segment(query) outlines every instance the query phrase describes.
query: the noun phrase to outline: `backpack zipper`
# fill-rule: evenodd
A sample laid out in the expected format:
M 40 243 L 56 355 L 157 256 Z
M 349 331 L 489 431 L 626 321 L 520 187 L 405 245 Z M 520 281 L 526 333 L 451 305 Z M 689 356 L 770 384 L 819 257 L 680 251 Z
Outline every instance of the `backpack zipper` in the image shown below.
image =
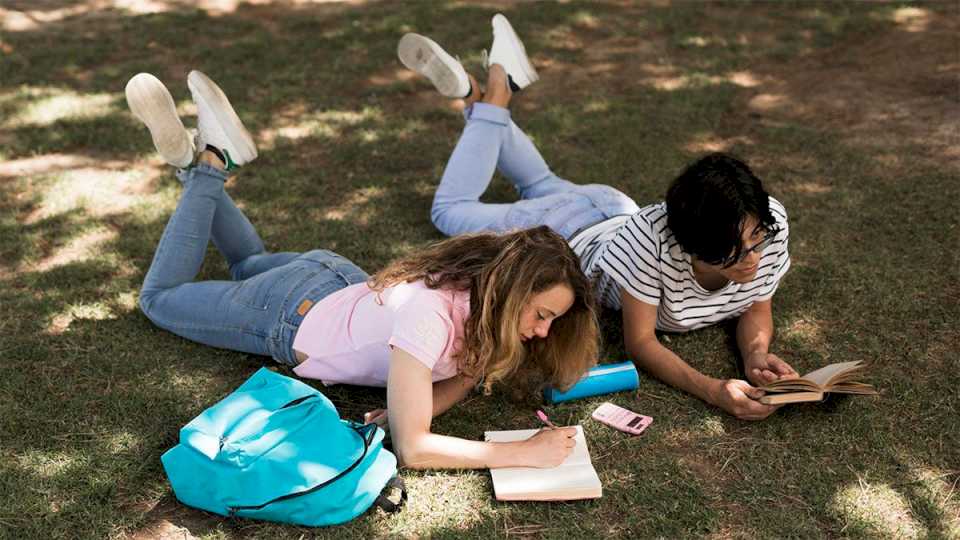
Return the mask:
M 283 409 L 291 407 L 300 404 L 308 399 L 313 398 L 317 396 L 317 394 L 309 394 L 302 397 L 295 399 L 280 407 L 279 409 Z

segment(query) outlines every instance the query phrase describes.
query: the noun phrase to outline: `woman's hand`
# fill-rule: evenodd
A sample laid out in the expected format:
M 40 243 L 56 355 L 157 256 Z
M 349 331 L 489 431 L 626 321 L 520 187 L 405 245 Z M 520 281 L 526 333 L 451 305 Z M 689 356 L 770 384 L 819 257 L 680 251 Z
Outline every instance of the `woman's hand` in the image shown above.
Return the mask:
M 558 466 L 571 454 L 575 446 L 575 437 L 577 430 L 573 426 L 554 429 L 542 429 L 531 437 L 521 443 L 523 450 L 522 455 L 527 467 L 550 468 Z
M 363 420 L 365 424 L 374 423 L 380 427 L 386 429 L 388 420 L 387 409 L 376 409 L 363 414 Z
M 716 381 L 717 385 L 712 393 L 712 403 L 738 418 L 745 420 L 762 420 L 777 410 L 778 406 L 765 405 L 756 400 L 766 394 L 763 390 L 753 387 L 746 381 L 734 379 Z

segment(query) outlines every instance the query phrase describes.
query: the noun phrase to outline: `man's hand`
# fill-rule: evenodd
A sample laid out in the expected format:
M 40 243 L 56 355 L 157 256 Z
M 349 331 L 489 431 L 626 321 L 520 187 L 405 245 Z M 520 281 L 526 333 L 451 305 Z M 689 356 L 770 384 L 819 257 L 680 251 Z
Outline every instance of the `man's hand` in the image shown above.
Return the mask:
M 748 355 L 744 360 L 744 367 L 746 378 L 755 385 L 761 386 L 780 379 L 788 379 L 799 377 L 794 369 L 775 354 L 764 352 L 756 352 Z
M 778 407 L 763 404 L 756 400 L 763 396 L 766 392 L 752 386 L 747 381 L 731 379 L 723 381 L 718 381 L 719 385 L 714 390 L 711 401 L 715 405 L 742 420 L 762 420 L 774 412 Z

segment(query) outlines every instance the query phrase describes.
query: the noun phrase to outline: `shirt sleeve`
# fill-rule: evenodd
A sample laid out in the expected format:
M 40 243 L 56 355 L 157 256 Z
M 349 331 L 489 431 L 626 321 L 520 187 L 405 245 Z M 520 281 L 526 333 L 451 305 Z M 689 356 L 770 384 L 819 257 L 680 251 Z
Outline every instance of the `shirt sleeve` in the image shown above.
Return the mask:
M 655 305 L 659 304 L 661 293 L 661 266 L 660 261 L 661 241 L 659 232 L 645 216 L 638 214 L 632 217 L 609 242 L 610 244 L 599 261 L 600 268 L 617 283 L 619 287 L 636 299 L 645 303 Z
M 392 333 L 388 341 L 389 346 L 400 348 L 412 355 L 432 371 L 434 367 L 445 355 L 454 332 L 451 314 L 436 297 L 432 291 L 426 290 L 413 295 L 398 309 Z
M 789 236 L 789 228 L 786 210 L 779 201 L 771 197 L 770 200 L 770 209 L 780 230 L 775 238 L 771 248 L 775 249 L 777 253 L 777 257 L 774 265 L 774 269 L 767 281 L 765 290 L 762 294 L 758 296 L 758 300 L 763 301 L 772 298 L 779 286 L 780 281 L 789 269 L 791 263 L 788 250 Z

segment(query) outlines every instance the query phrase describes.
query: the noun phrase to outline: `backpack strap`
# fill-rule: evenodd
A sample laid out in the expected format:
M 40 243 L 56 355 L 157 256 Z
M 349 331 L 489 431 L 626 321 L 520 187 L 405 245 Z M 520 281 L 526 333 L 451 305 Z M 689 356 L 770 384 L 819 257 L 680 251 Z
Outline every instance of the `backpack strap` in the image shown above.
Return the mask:
M 228 512 L 231 517 L 239 511 L 244 510 L 259 510 L 271 504 L 292 498 L 303 496 L 316 491 L 338 480 L 342 477 L 349 473 L 363 461 L 367 454 L 374 438 L 376 431 L 376 424 L 357 425 L 351 422 L 350 426 L 360 437 L 363 443 L 363 450 L 359 457 L 348 467 L 335 476 L 319 484 L 304 490 L 280 496 L 258 505 L 236 506 L 228 507 Z M 406 498 L 405 489 L 402 498 Z
M 402 508 L 408 497 L 404 482 L 401 478 L 394 475 L 386 484 L 383 490 L 374 501 L 374 505 L 380 508 L 387 513 L 396 513 Z M 400 497 L 398 502 L 393 501 L 387 497 L 387 491 L 397 489 L 400 491 Z

